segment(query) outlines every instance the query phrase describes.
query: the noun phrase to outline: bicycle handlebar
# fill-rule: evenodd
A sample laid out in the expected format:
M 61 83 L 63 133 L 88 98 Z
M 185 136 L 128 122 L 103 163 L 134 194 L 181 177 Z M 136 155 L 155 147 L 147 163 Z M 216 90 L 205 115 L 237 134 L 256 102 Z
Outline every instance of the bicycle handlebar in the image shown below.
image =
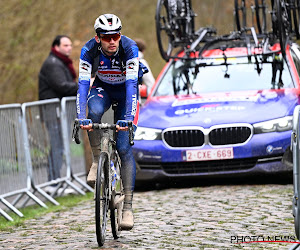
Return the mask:
M 77 119 L 75 119 L 72 134 L 72 139 L 78 144 L 82 143 L 81 142 L 79 138 L 79 131 L 80 127 L 79 120 Z M 116 124 L 100 123 L 92 123 L 92 129 L 105 129 L 116 130 Z M 134 133 L 132 120 L 128 122 L 129 139 L 129 143 L 131 146 L 134 145 L 133 138 L 134 140 Z

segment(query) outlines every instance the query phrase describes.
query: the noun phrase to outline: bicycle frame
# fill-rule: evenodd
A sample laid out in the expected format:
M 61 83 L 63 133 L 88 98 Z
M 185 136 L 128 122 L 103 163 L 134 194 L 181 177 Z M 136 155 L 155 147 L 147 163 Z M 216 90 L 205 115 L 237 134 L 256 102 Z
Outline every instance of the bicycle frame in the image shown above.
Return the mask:
M 98 123 L 92 123 L 92 129 L 100 129 L 102 132 L 100 144 L 101 152 L 99 159 L 95 189 L 95 208 L 96 230 L 97 239 L 99 247 L 103 245 L 106 237 L 107 218 L 108 212 L 109 209 L 110 211 L 111 224 L 113 237 L 116 239 L 118 238 L 121 230 L 120 224 L 122 220 L 122 212 L 124 196 L 121 175 L 118 179 L 118 170 L 120 175 L 120 170 L 121 164 L 116 147 L 116 132 L 117 126 L 116 124 Z M 74 125 L 72 137 L 79 145 L 80 142 L 78 132 L 80 127 L 78 118 L 76 119 Z M 132 122 L 128 122 L 129 134 L 129 141 L 130 145 L 133 145 L 133 126 Z M 115 103 L 113 106 L 114 114 L 116 109 Z M 114 168 L 111 167 L 111 162 L 114 162 Z M 117 179 L 113 185 L 113 177 Z M 113 135 L 109 134 L 111 129 L 113 131 Z
M 113 189 L 112 184 L 112 177 L 113 175 L 112 170 L 109 164 L 110 164 L 111 160 L 111 155 L 115 150 L 116 152 L 116 133 L 114 128 L 113 133 L 113 138 L 112 140 L 110 136 L 109 129 L 107 128 L 103 129 L 102 128 L 101 144 L 100 142 L 101 153 L 106 153 L 107 155 L 108 160 L 108 164 L 106 165 L 108 169 L 107 170 L 109 174 L 109 192 L 108 197 L 109 195 L 109 200 L 111 200 L 112 192 Z

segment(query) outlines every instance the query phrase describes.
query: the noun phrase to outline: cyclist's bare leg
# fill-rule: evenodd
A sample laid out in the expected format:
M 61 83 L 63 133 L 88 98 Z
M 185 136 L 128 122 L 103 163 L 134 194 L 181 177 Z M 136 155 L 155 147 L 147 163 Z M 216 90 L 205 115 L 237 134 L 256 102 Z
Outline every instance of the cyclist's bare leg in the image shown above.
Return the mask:
M 133 193 L 135 181 L 136 169 L 135 161 L 133 155 L 131 147 L 129 144 L 128 136 L 128 132 L 120 131 L 118 133 L 117 145 L 117 149 L 122 163 L 121 172 L 122 179 L 123 183 L 125 196 L 123 209 L 122 216 L 122 220 L 120 225 L 123 230 L 129 230 L 133 228 L 134 222 L 132 207 Z

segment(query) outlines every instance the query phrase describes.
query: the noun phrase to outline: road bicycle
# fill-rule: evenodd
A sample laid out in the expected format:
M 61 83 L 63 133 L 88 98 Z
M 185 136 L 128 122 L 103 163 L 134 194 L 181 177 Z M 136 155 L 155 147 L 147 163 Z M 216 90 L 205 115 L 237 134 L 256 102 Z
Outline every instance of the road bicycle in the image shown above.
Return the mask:
M 251 31 L 252 37 L 257 37 L 263 40 L 269 40 L 275 43 L 278 39 L 281 51 L 285 57 L 285 50 L 288 43 L 289 39 L 293 38 L 300 39 L 300 0 L 234 0 L 234 16 L 235 26 L 237 30 L 235 34 L 246 34 Z M 176 58 L 177 54 L 183 50 L 187 53 L 196 52 L 200 47 L 200 42 L 206 42 L 214 39 L 213 35 L 217 33 L 213 29 L 202 27 L 195 31 L 195 17 L 197 16 L 192 9 L 192 0 L 158 0 L 157 3 L 155 19 L 156 21 L 156 31 L 159 50 L 163 59 L 167 61 L 172 58 Z M 252 23 L 248 24 L 249 14 L 252 14 Z M 271 29 L 267 26 L 271 24 Z
M 114 239 L 117 239 L 120 235 L 122 229 L 120 226 L 122 219 L 122 212 L 124 200 L 125 197 L 123 187 L 121 175 L 121 162 L 116 147 L 116 124 L 99 123 L 92 123 L 92 129 L 99 129 L 102 131 L 101 138 L 101 154 L 100 154 L 95 187 L 95 218 L 97 242 L 99 246 L 103 246 L 106 236 L 106 232 L 109 209 L 110 211 L 111 228 Z M 79 120 L 76 119 L 74 124 L 73 137 L 76 143 L 79 144 L 80 142 L 78 133 L 80 128 L 79 124 Z M 128 125 L 129 131 L 129 143 L 133 146 L 133 126 L 131 121 Z M 114 116 L 114 122 L 116 122 L 115 115 L 117 104 L 113 104 Z
M 192 0 L 158 0 L 157 5 L 155 18 L 156 22 L 156 28 L 157 38 L 159 50 L 163 58 L 168 61 L 170 56 L 171 56 L 176 48 L 181 48 L 190 43 L 195 39 L 196 35 L 194 29 L 194 17 L 196 16 L 192 9 Z
M 294 37 L 299 40 L 300 36 L 300 25 L 299 21 L 300 13 L 300 0 L 255 0 L 255 4 L 250 6 L 253 14 L 252 22 L 253 20 L 252 26 L 256 25 L 257 30 L 257 34 L 268 35 L 272 34 L 274 38 L 278 38 L 280 45 L 282 54 L 285 55 L 285 49 L 289 38 Z M 248 4 L 252 1 L 240 0 L 234 0 L 234 10 L 235 22 L 237 30 L 241 31 L 249 29 L 247 21 L 247 6 L 247 2 Z M 272 31 L 268 33 L 267 28 L 268 19 L 267 16 L 268 12 L 270 15 L 270 19 L 272 27 Z
M 250 10 L 252 14 L 252 25 L 250 26 L 256 26 L 258 35 L 259 34 L 266 34 L 267 32 L 267 11 L 268 5 L 266 0 L 255 0 L 253 6 L 253 3 L 250 7 Z M 235 0 L 234 3 L 234 14 L 236 27 L 238 31 L 246 30 L 249 25 L 248 24 L 248 18 L 249 12 L 247 8 L 247 3 L 249 4 L 250 1 L 242 0 Z M 271 4 L 270 2 L 271 6 L 273 6 L 272 2 Z

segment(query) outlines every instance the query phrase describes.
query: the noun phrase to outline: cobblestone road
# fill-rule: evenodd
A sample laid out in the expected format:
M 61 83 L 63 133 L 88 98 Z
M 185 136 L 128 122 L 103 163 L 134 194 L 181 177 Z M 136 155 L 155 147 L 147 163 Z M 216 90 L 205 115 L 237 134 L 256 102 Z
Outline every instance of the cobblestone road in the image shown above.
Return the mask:
M 258 184 L 238 185 L 219 185 L 196 187 L 186 187 L 136 192 L 134 198 L 135 228 L 131 231 L 122 233 L 118 240 L 113 240 L 110 230 L 108 233 L 106 242 L 102 249 L 287 249 L 293 245 L 289 243 L 255 243 L 235 244 L 231 240 L 235 236 L 250 236 L 276 237 L 295 237 L 294 225 L 292 213 L 292 204 L 293 188 L 292 184 Z M 13 232 L 2 232 L 0 238 L 0 249 L 98 249 L 95 236 L 94 221 L 94 206 L 93 201 L 88 201 L 68 210 L 48 214 L 44 217 L 27 221 L 22 228 L 18 228 Z

